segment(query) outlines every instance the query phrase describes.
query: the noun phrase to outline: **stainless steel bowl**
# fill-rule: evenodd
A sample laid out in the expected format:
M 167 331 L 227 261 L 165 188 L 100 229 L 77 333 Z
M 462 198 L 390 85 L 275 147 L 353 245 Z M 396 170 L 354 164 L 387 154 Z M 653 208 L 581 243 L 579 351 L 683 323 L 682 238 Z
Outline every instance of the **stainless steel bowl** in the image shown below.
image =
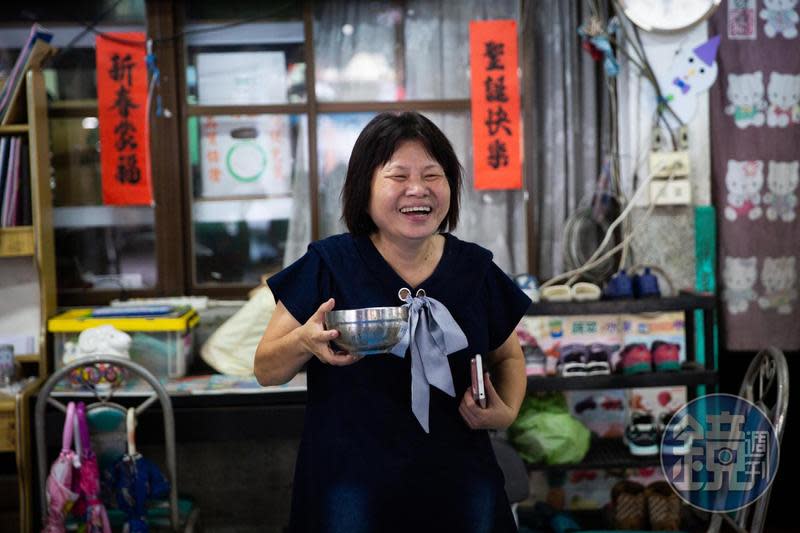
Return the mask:
M 341 335 L 333 342 L 344 350 L 351 354 L 364 355 L 385 353 L 399 341 L 405 329 L 408 317 L 408 308 L 401 306 L 396 307 L 379 307 L 331 311 L 325 314 L 326 329 L 337 329 Z

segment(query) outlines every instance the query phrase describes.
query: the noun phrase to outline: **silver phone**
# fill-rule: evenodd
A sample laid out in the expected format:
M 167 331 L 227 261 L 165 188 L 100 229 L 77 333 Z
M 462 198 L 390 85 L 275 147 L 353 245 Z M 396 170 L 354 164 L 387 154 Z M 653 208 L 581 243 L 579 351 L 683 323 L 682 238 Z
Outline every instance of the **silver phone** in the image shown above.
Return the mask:
M 480 354 L 476 354 L 471 360 L 472 393 L 474 401 L 482 408 L 486 408 L 486 399 L 482 358 Z

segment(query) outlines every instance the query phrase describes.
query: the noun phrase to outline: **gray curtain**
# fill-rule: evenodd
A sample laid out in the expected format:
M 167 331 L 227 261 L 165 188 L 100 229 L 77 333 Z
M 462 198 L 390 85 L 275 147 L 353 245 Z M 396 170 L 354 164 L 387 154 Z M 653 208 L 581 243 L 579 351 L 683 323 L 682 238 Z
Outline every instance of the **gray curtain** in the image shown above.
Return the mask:
M 581 47 L 576 30 L 588 15 L 586 2 L 542 0 L 524 2 L 522 20 L 529 38 L 523 43 L 525 62 L 522 67 L 532 69 L 532 84 L 523 98 L 528 100 L 530 132 L 526 131 L 526 147 L 531 157 L 529 175 L 533 180 L 531 184 L 535 232 L 534 243 L 538 264 L 536 270 L 542 280 L 564 271 L 562 253 L 564 244 L 562 232 L 566 218 L 579 206 L 589 202 L 604 154 L 610 151 L 607 123 L 609 119 L 608 98 L 601 68 Z

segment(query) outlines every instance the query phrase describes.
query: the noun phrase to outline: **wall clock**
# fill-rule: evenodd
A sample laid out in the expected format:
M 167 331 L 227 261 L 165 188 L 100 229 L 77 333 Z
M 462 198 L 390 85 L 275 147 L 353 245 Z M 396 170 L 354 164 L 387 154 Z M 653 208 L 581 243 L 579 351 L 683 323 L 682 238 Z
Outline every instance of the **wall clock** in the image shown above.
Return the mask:
M 722 0 L 617 0 L 620 9 L 629 20 L 641 29 L 648 31 L 669 33 L 684 30 L 708 18 L 719 6 Z

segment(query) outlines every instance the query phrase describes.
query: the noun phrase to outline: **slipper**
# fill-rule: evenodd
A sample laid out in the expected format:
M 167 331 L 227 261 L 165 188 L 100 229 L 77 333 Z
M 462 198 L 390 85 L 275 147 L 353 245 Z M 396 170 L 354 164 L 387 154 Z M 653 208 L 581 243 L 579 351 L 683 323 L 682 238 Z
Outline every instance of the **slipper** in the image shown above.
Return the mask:
M 604 297 L 607 299 L 615 299 L 634 298 L 632 279 L 626 274 L 625 270 L 621 270 L 613 275 L 607 284 L 604 293 Z
M 541 298 L 546 301 L 561 302 L 572 301 L 572 296 L 570 286 L 561 284 L 563 285 L 554 285 L 543 288 L 540 290 Z
M 638 298 L 660 297 L 661 295 L 658 279 L 651 271 L 651 267 L 645 267 L 644 271 L 641 275 L 635 274 L 632 279 L 632 286 L 634 295 Z
M 601 295 L 601 290 L 599 286 L 595 284 L 587 282 L 578 282 L 571 287 L 571 295 L 573 300 L 578 301 L 584 301 L 599 300 Z

